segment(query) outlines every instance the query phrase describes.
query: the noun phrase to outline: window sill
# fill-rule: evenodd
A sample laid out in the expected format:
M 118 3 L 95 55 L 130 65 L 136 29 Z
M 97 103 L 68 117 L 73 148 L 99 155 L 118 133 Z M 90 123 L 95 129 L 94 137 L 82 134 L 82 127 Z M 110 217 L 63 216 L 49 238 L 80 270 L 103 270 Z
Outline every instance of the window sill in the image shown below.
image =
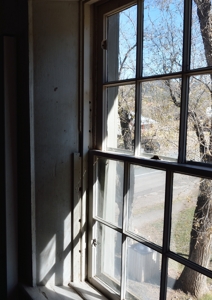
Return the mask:
M 47 300 L 45 299 L 52 300 L 70 300 L 68 299 L 75 300 L 82 300 L 82 299 L 73 288 L 64 286 L 49 286 L 51 285 L 43 286 L 30 287 L 28 286 L 23 285 L 22 284 L 21 289 L 26 297 L 26 299 L 39 300 Z
M 31 287 L 24 285 L 21 286 L 21 290 L 22 290 L 26 297 L 26 299 L 39 300 L 47 300 L 45 299 L 52 300 L 84 300 L 108 300 L 96 290 L 86 282 L 80 282 L 78 283 L 70 283 L 68 287 L 64 286 L 51 286 L 49 285 L 45 286 L 41 286 Z
M 81 299 L 88 300 L 107 300 L 109 299 L 104 296 L 98 291 L 92 287 L 89 283 L 85 282 L 81 282 L 75 283 L 71 282 L 69 285 L 71 289 L 72 288 L 77 291 L 77 293 L 83 298 Z

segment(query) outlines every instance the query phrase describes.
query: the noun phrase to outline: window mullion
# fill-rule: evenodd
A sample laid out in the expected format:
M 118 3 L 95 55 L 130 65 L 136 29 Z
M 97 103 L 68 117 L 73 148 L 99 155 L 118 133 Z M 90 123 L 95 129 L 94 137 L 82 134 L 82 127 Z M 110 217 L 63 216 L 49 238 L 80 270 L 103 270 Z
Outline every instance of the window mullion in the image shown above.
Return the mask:
M 184 0 L 184 26 L 183 45 L 183 73 L 188 71 L 190 68 L 190 56 L 191 46 L 190 48 L 191 42 L 191 31 L 192 13 L 192 0 Z
M 181 163 L 186 163 L 186 156 L 187 136 L 187 122 L 188 108 L 188 104 L 189 84 L 189 78 L 184 74 L 182 78 L 182 84 L 181 99 L 181 103 L 180 122 L 180 128 L 179 147 L 179 151 L 178 162 Z
M 143 60 L 143 17 L 144 1 L 139 0 L 137 4 L 137 51 L 136 70 L 136 78 L 140 78 L 141 74 L 142 74 Z
M 135 156 L 140 156 L 140 147 L 141 123 L 141 85 L 138 81 L 142 73 L 143 57 L 143 11 L 144 1 L 138 1 L 137 8 L 137 42 L 136 63 L 136 83 L 135 104 L 135 135 L 134 144 L 135 152 Z
M 127 238 L 125 234 L 123 234 L 122 237 L 122 256 L 121 254 L 122 259 L 121 278 L 121 299 L 125 299 L 126 291 L 126 268 L 127 252 Z
M 142 86 L 140 84 L 137 80 L 136 84 L 135 103 L 135 130 L 134 147 L 135 148 L 134 150 L 135 156 L 140 156 L 140 151 L 141 145 L 140 145 L 141 125 L 141 91 L 140 87 Z
M 124 166 L 124 187 L 123 196 L 124 194 L 123 201 L 123 208 L 122 227 L 123 232 L 122 239 L 122 252 L 121 256 L 122 262 L 121 283 L 121 299 L 125 299 L 126 289 L 126 271 L 127 251 L 127 236 L 123 233 L 126 231 L 128 219 L 128 195 L 130 186 L 129 183 L 130 175 L 129 177 L 130 171 L 130 165 L 129 163 L 125 161 Z
M 183 48 L 183 66 L 182 64 L 183 71 L 182 76 L 181 99 L 181 103 L 180 122 L 180 126 L 179 147 L 179 151 L 178 162 L 180 163 L 184 163 L 186 162 L 186 158 L 187 124 L 188 106 L 189 84 L 189 80 L 187 75 L 186 74 L 190 67 L 190 62 L 191 40 L 191 27 L 192 9 L 192 5 L 191 0 L 184 0 L 184 25 Z
M 96 248 L 90 244 L 92 243 L 92 242 L 95 237 L 96 239 L 96 223 L 93 219 L 96 209 L 96 186 L 97 184 L 96 179 L 97 169 L 96 171 L 97 166 L 97 162 L 96 157 L 90 154 L 89 155 L 89 168 L 91 171 L 89 179 L 89 184 L 90 188 L 89 189 L 89 207 L 91 208 L 89 211 L 89 224 L 90 228 L 93 228 L 92 231 L 89 231 L 88 236 L 89 245 L 91 245 L 89 248 L 88 255 L 88 274 L 89 278 L 93 278 L 95 274 L 96 266 Z
M 103 87 L 102 92 L 102 116 L 103 120 L 102 125 L 102 149 L 100 149 L 104 151 L 106 150 L 107 138 L 107 101 L 108 103 L 107 94 L 107 88 Z
M 165 200 L 164 221 L 163 245 L 162 254 L 163 254 L 162 258 L 161 283 L 160 296 L 160 300 L 162 300 L 166 299 L 167 282 L 168 260 L 167 254 L 170 248 L 170 244 L 171 226 L 171 221 L 172 205 L 172 201 L 173 181 L 173 172 L 169 170 L 167 170 L 166 175 L 166 183 Z

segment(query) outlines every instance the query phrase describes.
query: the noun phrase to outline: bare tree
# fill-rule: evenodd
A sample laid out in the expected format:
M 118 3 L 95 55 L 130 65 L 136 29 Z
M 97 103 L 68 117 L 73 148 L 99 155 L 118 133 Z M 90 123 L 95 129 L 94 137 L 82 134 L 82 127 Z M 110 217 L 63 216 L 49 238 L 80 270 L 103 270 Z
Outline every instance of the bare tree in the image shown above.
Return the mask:
M 199 191 L 193 221 L 190 240 L 189 259 L 202 266 L 208 268 L 211 256 L 212 228 L 212 181 L 207 179 L 203 178 L 200 180 Z M 208 66 L 212 66 L 212 21 L 211 0 L 194 0 L 197 7 L 197 15 L 199 20 L 200 30 L 204 47 L 206 61 Z M 209 134 L 209 141 L 208 143 L 205 135 L 206 131 L 197 113 L 195 110 L 190 109 L 188 113 L 193 125 L 199 144 L 199 152 L 201 161 L 207 163 L 211 163 L 212 159 L 212 127 L 207 125 Z M 206 281 L 206 277 L 199 273 L 191 269 L 185 267 L 179 279 L 179 287 L 185 292 L 189 292 L 198 298 L 208 291 Z M 212 95 L 211 82 L 209 85 L 205 82 L 205 88 L 209 90 L 210 100 L 212 100 Z M 210 81 L 212 81 L 212 75 L 210 75 Z M 212 105 L 211 101 L 210 106 Z M 210 124 L 211 120 L 209 120 Z
M 151 14 L 146 13 L 146 26 L 148 27 L 144 33 L 144 75 L 162 74 L 166 74 L 180 71 L 182 64 L 183 17 L 183 10 L 182 1 L 175 1 L 174 14 L 170 6 L 173 1 L 169 0 L 162 0 L 152 1 L 148 0 L 146 2 L 146 11 L 148 11 L 148 5 L 152 10 L 152 5 L 164 14 L 163 20 L 155 18 L 153 21 Z M 190 77 L 190 84 L 188 116 L 188 128 L 192 134 L 187 136 L 187 159 L 194 159 L 208 164 L 212 162 L 212 130 L 211 115 L 205 115 L 206 109 L 212 107 L 212 75 L 200 75 Z M 190 237 L 189 259 L 201 266 L 208 268 L 211 256 L 212 238 L 212 181 L 201 177 L 199 185 L 199 193 L 194 214 Z M 210 0 L 193 0 L 193 4 L 196 4 L 193 21 L 193 28 L 199 29 L 202 45 L 199 49 L 197 43 L 193 35 L 192 50 L 191 54 L 193 67 L 208 67 L 212 66 L 212 12 Z M 205 276 L 185 266 L 183 271 L 177 282 L 176 287 L 198 298 L 207 292 L 208 290 Z M 169 79 L 157 84 L 156 89 L 162 88 L 168 101 L 170 101 L 178 115 L 181 104 L 181 85 L 179 80 Z M 126 149 L 129 149 L 132 137 L 129 125 L 129 107 L 123 104 L 123 98 L 119 103 L 119 114 L 124 142 Z M 123 70 L 126 70 L 129 66 L 130 59 L 129 58 L 136 45 L 130 42 L 121 57 L 119 63 L 119 72 L 118 76 L 122 79 Z M 134 22 L 129 14 L 128 18 L 130 22 Z M 178 13 L 178 26 L 175 19 Z M 165 113 L 161 105 L 161 113 Z M 201 52 L 201 49 L 204 53 L 204 59 Z M 159 97 L 156 101 L 160 104 Z M 123 39 L 128 39 L 123 35 Z M 170 122 L 171 127 L 174 122 Z

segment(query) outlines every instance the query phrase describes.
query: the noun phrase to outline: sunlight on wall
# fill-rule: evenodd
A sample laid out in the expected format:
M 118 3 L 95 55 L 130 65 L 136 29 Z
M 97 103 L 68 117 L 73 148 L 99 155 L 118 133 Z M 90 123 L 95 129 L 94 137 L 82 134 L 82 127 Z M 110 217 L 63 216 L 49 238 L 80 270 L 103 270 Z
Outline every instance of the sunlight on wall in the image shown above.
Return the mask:
M 48 280 L 45 285 L 47 287 L 53 288 L 51 287 L 55 286 L 55 273 L 52 274 L 52 275 Z
M 63 285 L 67 286 L 71 279 L 70 277 L 71 263 L 71 258 L 70 251 L 66 257 L 65 256 L 64 263 L 63 279 Z
M 66 249 L 71 242 L 71 211 L 65 219 L 64 222 L 64 235 L 63 250 L 67 250 Z
M 64 258 L 63 269 L 63 284 L 66 285 L 69 283 L 71 278 L 70 279 L 71 261 L 71 251 L 70 247 L 71 243 L 71 212 L 70 212 L 64 221 L 64 235 L 63 248 L 65 256 Z
M 40 272 L 39 281 L 41 282 L 46 276 L 48 274 L 55 264 L 56 260 L 56 234 L 55 234 L 44 249 L 41 253 L 40 256 Z M 53 274 L 48 280 L 45 284 L 51 281 L 52 284 L 56 283 L 55 282 L 55 274 Z

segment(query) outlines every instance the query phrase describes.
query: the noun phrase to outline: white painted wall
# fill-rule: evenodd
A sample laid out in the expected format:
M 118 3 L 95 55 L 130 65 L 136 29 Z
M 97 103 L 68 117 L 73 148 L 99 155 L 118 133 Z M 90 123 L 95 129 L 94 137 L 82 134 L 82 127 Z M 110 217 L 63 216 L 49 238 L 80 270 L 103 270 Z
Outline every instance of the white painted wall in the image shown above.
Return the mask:
M 33 61 L 33 82 L 31 89 L 33 95 L 34 127 L 34 156 L 35 178 L 35 201 L 36 257 L 36 284 L 67 284 L 71 278 L 71 200 L 72 194 L 71 185 L 72 181 L 71 174 L 71 154 L 78 151 L 78 82 L 79 70 L 78 65 L 79 49 L 79 2 L 75 1 L 32 1 L 32 36 L 30 40 L 33 45 L 30 57 Z

